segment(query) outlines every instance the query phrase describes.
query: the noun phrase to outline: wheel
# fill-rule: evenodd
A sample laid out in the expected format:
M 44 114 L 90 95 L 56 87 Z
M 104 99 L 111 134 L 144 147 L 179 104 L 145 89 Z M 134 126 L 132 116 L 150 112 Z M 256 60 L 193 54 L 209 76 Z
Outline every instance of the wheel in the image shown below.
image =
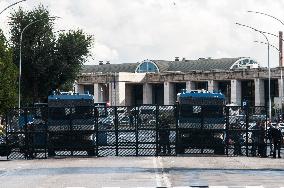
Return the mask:
M 54 150 L 53 149 L 49 149 L 48 152 L 48 156 L 50 157 L 54 157 L 56 155 Z
M 181 146 L 177 146 L 176 151 L 177 154 L 184 154 L 185 152 L 185 148 Z
M 0 156 L 9 156 L 11 153 L 11 148 L 6 145 L 2 145 L 0 148 Z
M 216 146 L 214 149 L 214 154 L 220 155 L 224 155 L 225 153 L 224 148 L 225 150 L 224 146 Z
M 87 150 L 88 157 L 89 156 L 95 156 L 95 152 L 94 149 L 90 149 L 92 150 Z

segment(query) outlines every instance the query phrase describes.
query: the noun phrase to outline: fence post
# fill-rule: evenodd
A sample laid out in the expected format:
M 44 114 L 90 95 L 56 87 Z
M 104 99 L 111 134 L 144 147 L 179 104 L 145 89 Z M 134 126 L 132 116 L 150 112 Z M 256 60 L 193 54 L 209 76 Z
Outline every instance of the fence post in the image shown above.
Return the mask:
M 265 153 L 266 151 L 265 155 L 267 155 L 267 152 L 269 146 L 269 153 L 269 156 L 271 152 L 270 149 L 270 144 L 271 144 L 270 142 L 268 146 L 268 142 L 268 135 L 269 137 L 268 132 L 268 122 L 269 124 L 267 117 L 268 117 L 268 113 L 267 106 L 262 107 L 264 108 L 265 112 Z
M 41 111 L 44 113 L 41 115 L 44 120 L 45 123 L 43 131 L 44 131 L 45 141 L 44 147 L 46 148 L 44 148 L 45 154 L 45 159 L 47 159 L 48 145 L 48 117 L 47 119 L 43 117 L 46 116 L 43 114 L 47 111 L 48 113 L 48 107 L 41 107 L 45 110 Z
M 5 140 L 5 144 L 6 142 L 8 152 L 7 153 L 7 161 L 9 158 L 9 153 L 10 149 L 11 149 L 12 152 L 12 148 L 11 148 L 10 148 L 8 139 L 8 131 L 9 127 L 8 118 L 8 113 L 11 113 L 11 111 L 9 108 L 8 112 L 5 112 L 6 119 L 4 121 L 5 125 L 6 123 L 6 127 L 5 134 L 6 132 Z M 19 112 L 18 113 L 19 115 Z
M 249 107 L 247 106 L 245 107 L 246 121 L 246 154 L 247 158 L 249 155 L 248 150 L 249 152 L 248 143 L 249 145 L 248 140 L 249 133 L 248 135 L 249 127 Z
M 72 118 L 73 118 L 72 115 L 73 117 L 72 113 L 73 115 L 72 109 L 70 106 L 69 111 L 69 131 L 70 135 L 69 133 L 67 140 L 68 138 L 68 142 L 71 140 L 70 137 L 71 136 L 73 135 L 73 131 Z M 73 152 L 74 148 L 72 146 L 71 151 L 71 156 L 73 156 L 74 150 Z
M 24 151 L 25 159 L 28 159 L 28 152 L 29 148 L 28 139 L 27 124 L 27 108 L 24 108 L 24 115 L 23 113 L 24 117 L 24 132 L 25 138 L 24 147 L 23 145 Z
M 99 157 L 99 149 L 98 142 L 99 144 L 98 137 L 99 137 L 98 134 L 99 136 L 98 129 L 99 131 L 98 125 L 99 127 L 98 121 L 98 117 L 99 115 L 97 107 L 94 106 L 93 108 L 94 112 L 95 122 L 94 121 L 95 125 L 95 138 L 96 136 L 95 143 L 95 148 L 96 156 Z
M 160 147 L 159 144 L 159 133 L 158 135 L 159 131 L 159 118 L 158 105 L 156 105 L 155 108 L 156 108 L 155 111 L 155 120 L 156 118 L 155 125 L 155 133 L 156 131 L 155 137 L 156 147 L 155 156 L 156 156 L 160 155 L 158 154 L 159 148 Z
M 229 137 L 229 107 L 225 106 L 226 121 L 225 130 L 225 141 L 226 153 L 227 157 L 228 155 L 229 139 L 228 141 Z
M 201 118 L 201 132 L 203 132 L 204 128 L 204 110 L 206 109 L 203 109 L 207 107 L 205 106 L 201 106 L 201 114 L 200 112 Z M 203 154 L 204 150 L 204 141 L 202 140 L 203 143 L 201 143 L 201 154 Z M 200 143 L 200 140 L 199 141 Z
M 138 150 L 139 144 L 139 132 L 137 122 L 138 121 L 137 106 L 134 106 L 134 114 L 133 118 L 134 116 L 133 121 L 135 122 L 133 122 L 135 127 L 135 131 L 136 137 L 135 136 L 136 140 L 136 146 L 135 144 L 136 148 L 136 156 L 140 155 L 139 154 Z
M 114 118 L 115 133 L 115 147 L 116 153 L 115 151 L 117 157 L 119 153 L 118 152 L 118 117 L 117 110 L 117 106 L 115 106 L 114 108 L 115 120 Z
M 174 110 L 175 124 L 176 137 L 175 144 L 175 154 L 177 157 L 177 149 L 179 146 L 178 147 L 179 141 L 179 136 L 178 123 L 179 117 L 178 108 L 178 104 L 175 104 L 174 106 Z

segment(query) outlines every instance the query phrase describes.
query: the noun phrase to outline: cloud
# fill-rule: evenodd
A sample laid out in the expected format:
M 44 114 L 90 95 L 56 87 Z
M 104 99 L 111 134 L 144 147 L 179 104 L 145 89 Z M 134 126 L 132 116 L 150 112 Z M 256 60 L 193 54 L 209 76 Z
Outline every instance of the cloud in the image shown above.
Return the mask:
M 96 41 L 94 49 L 91 50 L 95 55 L 91 63 L 96 63 L 100 60 L 110 60 L 114 63 L 131 62 L 141 61 L 145 59 L 158 59 L 173 60 L 175 56 L 185 57 L 187 59 L 196 59 L 200 57 L 210 57 L 214 58 L 227 57 L 251 57 L 259 61 L 263 66 L 267 66 L 267 53 L 266 46 L 254 43 L 254 40 L 265 41 L 264 37 L 260 34 L 251 30 L 234 25 L 236 21 L 263 30 L 277 34 L 279 30 L 284 30 L 283 26 L 271 18 L 245 12 L 248 10 L 253 10 L 265 12 L 280 18 L 284 17 L 283 9 L 284 5 L 283 1 L 253 0 L 242 1 L 236 0 L 220 0 L 216 1 L 208 0 L 106 0 L 39 0 L 27 0 L 27 3 L 22 3 L 28 10 L 40 3 L 47 6 L 53 15 L 63 17 L 56 22 L 56 29 L 71 29 L 82 28 L 88 33 L 94 35 Z M 271 66 L 278 66 L 278 52 L 271 48 Z M 269 37 L 270 42 L 277 46 L 278 42 L 277 38 Z M 0 1 L 0 6 L 10 4 L 10 0 Z M 6 21 L 1 18 L 0 22 L 6 24 Z
M 86 63 L 87 64 L 91 65 L 93 64 L 97 64 L 96 60 L 99 61 L 110 61 L 111 63 L 119 60 L 119 55 L 116 49 L 111 49 L 111 48 L 103 44 L 97 43 L 96 44 L 93 49 L 92 47 L 91 54 L 91 56 Z

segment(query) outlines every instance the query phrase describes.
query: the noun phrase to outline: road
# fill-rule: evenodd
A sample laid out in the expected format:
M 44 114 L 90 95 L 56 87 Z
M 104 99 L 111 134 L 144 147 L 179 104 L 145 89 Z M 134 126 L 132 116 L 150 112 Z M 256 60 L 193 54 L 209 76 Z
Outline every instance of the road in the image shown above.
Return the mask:
M 219 186 L 229 187 L 238 186 L 239 187 L 252 186 L 256 187 L 273 188 L 284 187 L 284 159 L 237 157 L 193 157 L 187 156 L 185 157 L 111 157 L 89 158 L 60 158 L 37 160 L 24 160 L 6 161 L 4 160 L 0 162 L 0 175 L 1 187 L 6 188 L 52 188 L 57 187 L 62 188 L 81 187 L 79 188 L 114 187 L 177 187 L 206 186 L 223 188 Z

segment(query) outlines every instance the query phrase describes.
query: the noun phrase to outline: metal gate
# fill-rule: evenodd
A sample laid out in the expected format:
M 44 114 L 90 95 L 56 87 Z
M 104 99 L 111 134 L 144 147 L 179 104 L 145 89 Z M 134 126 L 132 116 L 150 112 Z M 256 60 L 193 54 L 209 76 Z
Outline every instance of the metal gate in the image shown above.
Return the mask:
M 164 155 L 173 156 L 183 154 L 202 154 L 225 155 L 231 156 L 236 155 L 254 156 L 263 151 L 267 143 L 263 135 L 266 134 L 267 127 L 262 128 L 255 125 L 261 121 L 266 122 L 267 115 L 267 111 L 265 107 L 253 107 L 245 109 L 241 107 L 230 107 L 226 106 L 222 107 L 222 115 L 216 116 L 214 114 L 203 113 L 207 111 L 195 106 L 191 106 L 192 110 L 196 113 L 185 118 L 180 116 L 180 106 L 174 105 L 143 105 L 137 106 L 96 107 L 50 108 L 45 107 L 37 108 L 32 108 L 12 109 L 7 113 L 6 122 L 7 123 L 5 139 L 9 149 L 8 159 L 13 159 L 44 158 L 56 156 L 160 156 Z

